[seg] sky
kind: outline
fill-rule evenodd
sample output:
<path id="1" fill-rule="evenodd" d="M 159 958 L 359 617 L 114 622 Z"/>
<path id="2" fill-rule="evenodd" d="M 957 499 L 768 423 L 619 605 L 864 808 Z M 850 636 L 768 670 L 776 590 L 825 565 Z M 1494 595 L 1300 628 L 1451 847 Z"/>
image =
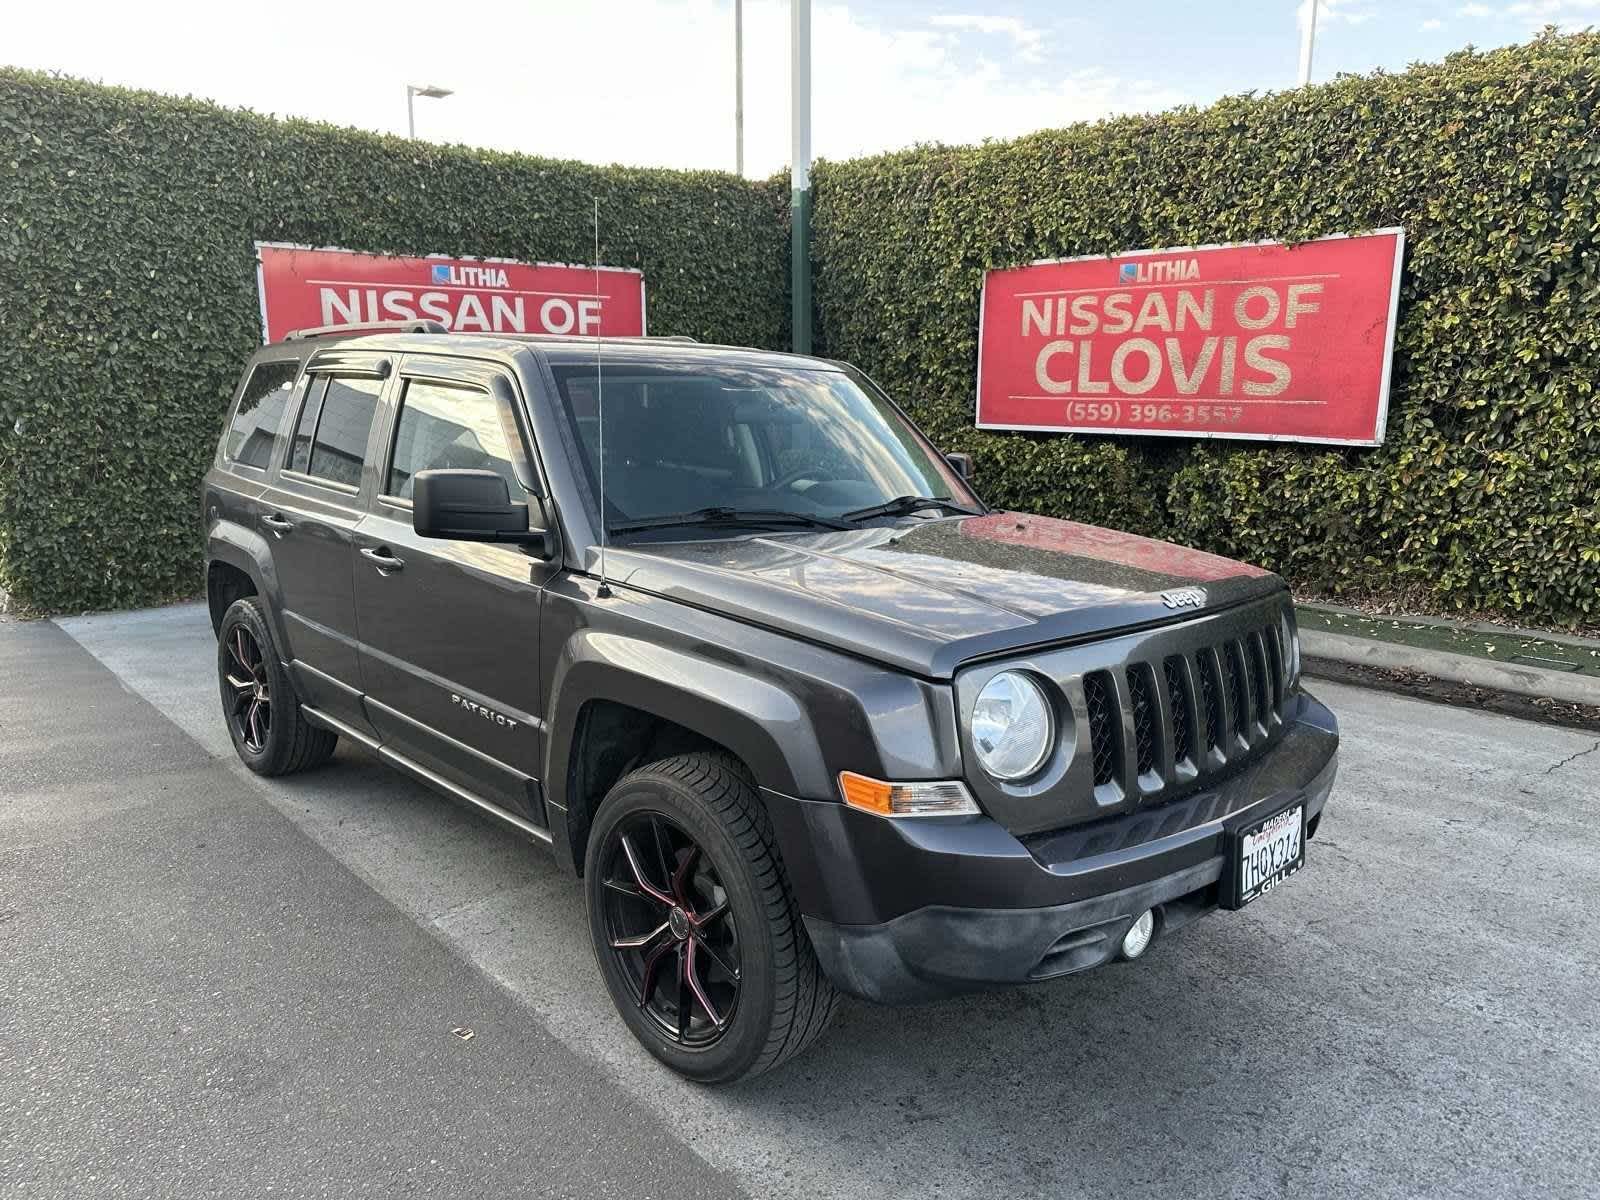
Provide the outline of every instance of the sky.
<path id="1" fill-rule="evenodd" d="M 16 5 L 0 24 L 0 62 L 404 135 L 406 83 L 448 86 L 453 96 L 415 101 L 417 137 L 605 163 L 732 170 L 735 162 L 733 0 L 475 0 L 357 4 L 328 0 L 151 0 L 89 3 Z M 1295 86 L 1305 0 L 813 0 L 813 155 L 834 160 L 926 142 L 968 143 L 1117 114 L 1212 102 L 1223 95 Z M 1600 0 L 1321 0 L 1313 79 L 1434 60 L 1469 43 L 1487 48 L 1526 39 L 1547 23 L 1573 30 L 1600 24 Z M 788 0 L 745 0 L 745 174 L 764 177 L 789 165 Z"/>

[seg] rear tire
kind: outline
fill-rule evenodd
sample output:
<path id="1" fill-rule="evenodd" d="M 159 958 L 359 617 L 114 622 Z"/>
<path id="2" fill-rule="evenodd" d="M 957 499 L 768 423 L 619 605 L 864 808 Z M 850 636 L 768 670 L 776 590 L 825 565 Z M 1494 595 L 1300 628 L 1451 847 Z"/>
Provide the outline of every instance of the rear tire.
<path id="1" fill-rule="evenodd" d="M 803 1051 L 823 1032 L 836 1010 L 839 996 L 820 968 L 789 887 L 766 812 L 741 764 L 722 753 L 691 753 L 663 759 L 630 772 L 613 787 L 596 814 L 586 854 L 586 891 L 591 936 L 598 964 L 620 1014 L 643 1046 L 675 1071 L 700 1082 L 721 1084 L 769 1071 Z"/>
<path id="2" fill-rule="evenodd" d="M 224 715 L 239 758 L 253 771 L 266 777 L 295 773 L 329 760 L 337 744 L 337 734 L 313 726 L 304 718 L 286 670 L 276 650 L 259 599 L 248 597 L 235 601 L 222 616 L 218 642 L 218 676 Z"/>

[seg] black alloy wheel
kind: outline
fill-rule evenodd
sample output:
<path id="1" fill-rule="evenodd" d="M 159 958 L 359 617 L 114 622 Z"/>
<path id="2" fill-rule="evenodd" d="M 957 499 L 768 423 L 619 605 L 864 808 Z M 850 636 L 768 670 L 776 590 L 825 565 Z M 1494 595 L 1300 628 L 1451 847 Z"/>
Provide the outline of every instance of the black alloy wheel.
<path id="1" fill-rule="evenodd" d="M 634 1002 L 668 1040 L 683 1048 L 707 1048 L 725 1035 L 736 1012 L 740 993 L 741 945 L 728 894 L 709 858 L 690 834 L 664 813 L 636 812 L 610 832 L 602 856 L 605 937 L 619 973 L 631 986 Z"/>
<path id="2" fill-rule="evenodd" d="M 598 967 L 621 1018 L 644 1048 L 674 1070 L 701 1083 L 725 1083 L 770 1071 L 803 1051 L 823 1032 L 837 1007 L 838 995 L 820 967 L 787 879 L 768 814 L 746 766 L 722 751 L 703 750 L 675 754 L 637 767 L 615 782 L 595 812 L 587 837 L 584 871 L 589 929 Z"/>
<path id="3" fill-rule="evenodd" d="M 250 753 L 259 754 L 266 750 L 271 731 L 272 711 L 271 689 L 261 648 L 250 631 L 241 623 L 230 628 L 227 652 L 230 663 L 224 677 L 227 685 L 233 690 L 232 705 L 229 718 L 235 736 Z"/>
<path id="4" fill-rule="evenodd" d="M 277 651 L 260 599 L 251 595 L 233 602 L 223 616 L 218 629 L 217 663 L 220 697 L 230 735 L 241 761 L 254 772 L 268 776 L 288 774 L 325 762 L 334 752 L 338 735 L 307 721 L 286 668 Z"/>

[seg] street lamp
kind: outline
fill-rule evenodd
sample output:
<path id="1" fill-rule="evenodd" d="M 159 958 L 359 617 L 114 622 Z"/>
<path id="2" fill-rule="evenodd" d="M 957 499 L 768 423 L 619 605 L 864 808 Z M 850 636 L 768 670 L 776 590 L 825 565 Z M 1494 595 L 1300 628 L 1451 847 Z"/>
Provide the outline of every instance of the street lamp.
<path id="1" fill-rule="evenodd" d="M 407 84 L 406 91 L 408 126 L 408 137 L 414 140 L 415 136 L 414 115 L 414 96 L 420 96 L 427 98 L 444 98 L 453 94 L 453 90 L 435 85 L 419 85 Z"/>
<path id="2" fill-rule="evenodd" d="M 791 276 L 792 346 L 795 353 L 810 354 L 812 350 L 811 309 L 811 264 L 809 256 L 811 200 L 810 183 L 811 149 L 811 37 L 810 0 L 790 0 L 791 20 Z"/>
<path id="3" fill-rule="evenodd" d="M 1299 77 L 1299 85 L 1304 88 L 1311 82 L 1313 53 L 1319 6 L 1318 0 L 1305 0 L 1300 9 L 1302 20 Z"/>

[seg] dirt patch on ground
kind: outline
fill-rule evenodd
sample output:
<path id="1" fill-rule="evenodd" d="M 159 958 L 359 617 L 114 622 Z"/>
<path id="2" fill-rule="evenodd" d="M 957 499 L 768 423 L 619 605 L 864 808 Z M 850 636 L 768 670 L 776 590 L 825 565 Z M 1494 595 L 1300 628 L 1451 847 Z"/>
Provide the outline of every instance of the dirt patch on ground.
<path id="1" fill-rule="evenodd" d="M 1353 664 L 1307 656 L 1304 662 L 1305 674 L 1454 705 L 1481 709 L 1545 723 L 1600 733 L 1600 707 L 1525 696 L 1439 679 L 1426 673 Z"/>

